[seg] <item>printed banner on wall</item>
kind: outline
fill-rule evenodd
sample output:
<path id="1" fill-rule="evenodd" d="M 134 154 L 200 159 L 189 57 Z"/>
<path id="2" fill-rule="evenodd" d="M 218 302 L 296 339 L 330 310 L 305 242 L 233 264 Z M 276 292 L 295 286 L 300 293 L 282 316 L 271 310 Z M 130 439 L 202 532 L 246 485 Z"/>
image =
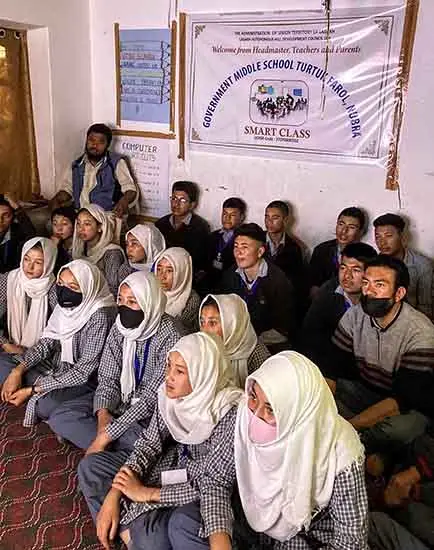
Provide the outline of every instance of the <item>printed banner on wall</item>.
<path id="1" fill-rule="evenodd" d="M 169 210 L 169 166 L 168 162 L 169 154 L 169 141 L 162 139 L 155 139 L 119 133 L 114 134 L 114 151 L 128 158 L 136 182 L 140 190 L 140 212 L 147 216 L 158 218 L 166 214 Z"/>
<path id="2" fill-rule="evenodd" d="M 292 153 L 317 160 L 386 163 L 392 127 L 396 84 L 405 11 L 403 5 L 395 8 L 354 10 L 333 9 L 328 33 L 324 12 L 288 12 L 275 14 L 202 15 L 191 15 L 189 22 L 189 45 L 191 60 L 188 137 L 191 148 L 278 156 Z"/>
<path id="3" fill-rule="evenodd" d="M 167 29 L 121 29 L 119 35 L 119 53 L 120 99 L 120 111 L 121 126 L 123 121 L 137 121 L 150 123 L 169 124 L 170 118 L 171 51 L 171 31 Z"/>

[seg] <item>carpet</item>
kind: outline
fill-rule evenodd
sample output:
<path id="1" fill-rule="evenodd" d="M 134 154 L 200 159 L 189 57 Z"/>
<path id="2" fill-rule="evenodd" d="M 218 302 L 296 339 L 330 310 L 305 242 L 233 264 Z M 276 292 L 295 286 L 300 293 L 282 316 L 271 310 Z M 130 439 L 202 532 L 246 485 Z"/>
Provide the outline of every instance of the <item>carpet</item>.
<path id="1" fill-rule="evenodd" d="M 77 491 L 76 469 L 83 452 L 67 443 L 59 443 L 47 425 L 42 423 L 30 428 L 23 427 L 24 406 L 17 408 L 0 403 L 0 550 L 102 550 L 95 533 L 95 529 L 83 497 Z"/>

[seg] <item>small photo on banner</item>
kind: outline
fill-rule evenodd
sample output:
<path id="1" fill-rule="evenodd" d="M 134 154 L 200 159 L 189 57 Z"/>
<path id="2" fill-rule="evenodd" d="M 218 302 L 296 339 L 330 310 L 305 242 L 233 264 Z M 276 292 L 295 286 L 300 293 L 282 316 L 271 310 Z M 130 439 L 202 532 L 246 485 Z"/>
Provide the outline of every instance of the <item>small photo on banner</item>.
<path id="1" fill-rule="evenodd" d="M 270 123 L 278 125 L 299 126 L 306 123 L 308 117 L 309 95 L 309 90 L 307 84 L 301 81 L 255 80 L 252 84 L 250 92 L 250 118 L 252 122 L 259 124 L 265 124 Z"/>

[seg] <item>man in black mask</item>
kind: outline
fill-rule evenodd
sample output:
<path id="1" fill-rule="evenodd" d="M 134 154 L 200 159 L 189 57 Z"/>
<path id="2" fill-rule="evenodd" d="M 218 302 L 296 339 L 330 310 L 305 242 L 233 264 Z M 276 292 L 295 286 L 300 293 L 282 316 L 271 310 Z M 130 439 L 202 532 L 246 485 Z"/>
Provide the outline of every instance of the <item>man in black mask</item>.
<path id="1" fill-rule="evenodd" d="M 86 140 L 85 153 L 75 160 L 65 174 L 61 189 L 50 202 L 52 208 L 61 207 L 72 200 L 76 209 L 85 207 L 91 204 L 97 204 L 107 211 L 113 211 L 119 218 L 127 213 L 129 204 L 136 198 L 136 188 L 127 164 L 122 156 L 109 150 L 112 139 L 112 130 L 104 124 L 93 124 L 88 130 Z"/>
<path id="2" fill-rule="evenodd" d="M 402 261 L 389 256 L 380 255 L 368 262 L 362 282 L 362 295 L 360 304 L 349 309 L 342 318 L 332 340 L 339 350 L 336 359 L 340 364 L 340 372 L 348 372 L 348 377 L 329 382 L 334 391 L 341 412 L 360 433 L 368 452 L 391 452 L 409 443 L 425 430 L 430 418 L 434 418 L 434 327 L 428 318 L 408 304 L 405 300 L 409 282 L 408 269 Z"/>

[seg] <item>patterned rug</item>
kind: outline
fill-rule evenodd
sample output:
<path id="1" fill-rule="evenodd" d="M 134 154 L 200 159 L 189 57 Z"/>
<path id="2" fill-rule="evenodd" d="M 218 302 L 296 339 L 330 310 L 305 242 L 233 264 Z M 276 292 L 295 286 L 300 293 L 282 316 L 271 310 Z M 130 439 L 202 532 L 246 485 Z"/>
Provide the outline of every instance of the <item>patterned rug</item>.
<path id="1" fill-rule="evenodd" d="M 102 548 L 96 538 L 95 529 L 83 498 L 77 491 L 76 469 L 83 452 L 68 444 L 60 444 L 46 424 L 40 424 L 30 429 L 22 426 L 24 407 L 17 408 L 0 403 L 0 550 L 98 550 Z"/>

